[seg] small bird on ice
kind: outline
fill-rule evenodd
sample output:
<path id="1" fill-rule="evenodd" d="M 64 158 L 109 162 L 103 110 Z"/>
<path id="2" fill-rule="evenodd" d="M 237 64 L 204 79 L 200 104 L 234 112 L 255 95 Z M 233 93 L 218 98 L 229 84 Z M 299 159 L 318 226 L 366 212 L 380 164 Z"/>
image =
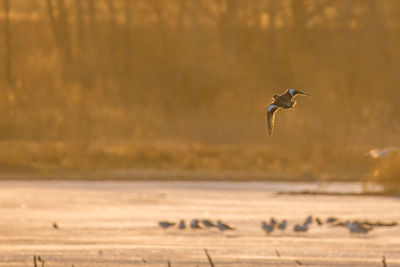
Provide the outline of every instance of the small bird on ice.
<path id="1" fill-rule="evenodd" d="M 203 225 L 208 228 L 213 227 L 217 227 L 213 222 L 207 219 L 203 219 L 202 222 Z"/>
<path id="2" fill-rule="evenodd" d="M 270 135 L 272 136 L 274 126 L 275 114 L 276 111 L 281 108 L 286 109 L 293 109 L 297 102 L 291 100 L 297 95 L 301 95 L 312 96 L 310 94 L 293 89 L 288 89 L 284 94 L 280 95 L 274 95 L 273 97 L 273 101 L 267 108 L 267 120 L 269 136 Z"/>
<path id="3" fill-rule="evenodd" d="M 203 228 L 199 225 L 200 221 L 197 219 L 193 219 L 190 224 L 190 227 L 193 229 L 200 229 Z"/>
<path id="4" fill-rule="evenodd" d="M 271 233 L 274 229 L 274 226 L 272 225 L 267 224 L 265 221 L 262 221 L 262 228 L 267 234 Z"/>
<path id="5" fill-rule="evenodd" d="M 270 219 L 270 225 L 273 227 L 275 227 L 277 223 L 276 219 L 272 217 Z"/>
<path id="6" fill-rule="evenodd" d="M 306 232 L 308 229 L 308 224 L 306 223 L 305 222 L 302 226 L 298 224 L 296 224 L 293 230 L 296 232 Z"/>
<path id="7" fill-rule="evenodd" d="M 163 227 L 161 228 L 166 229 L 176 224 L 175 222 L 161 221 L 159 223 L 160 227 Z"/>
<path id="8" fill-rule="evenodd" d="M 358 222 L 356 221 L 352 223 L 349 221 L 347 221 L 346 224 L 347 227 L 351 233 L 357 233 L 366 234 L 374 228 L 372 226 L 368 227 L 366 227 Z"/>
<path id="9" fill-rule="evenodd" d="M 279 224 L 278 229 L 283 231 L 284 230 L 286 229 L 287 224 L 287 220 L 285 219 Z"/>
<path id="10" fill-rule="evenodd" d="M 313 220 L 313 219 L 311 215 L 307 217 L 305 221 L 305 224 L 311 224 Z"/>
<path id="11" fill-rule="evenodd" d="M 223 231 L 228 230 L 234 230 L 234 227 L 231 226 L 227 224 L 223 223 L 219 220 L 217 222 L 217 226 L 219 230 Z"/>
<path id="12" fill-rule="evenodd" d="M 181 220 L 178 226 L 178 228 L 182 230 L 186 228 L 186 225 L 184 220 Z"/>

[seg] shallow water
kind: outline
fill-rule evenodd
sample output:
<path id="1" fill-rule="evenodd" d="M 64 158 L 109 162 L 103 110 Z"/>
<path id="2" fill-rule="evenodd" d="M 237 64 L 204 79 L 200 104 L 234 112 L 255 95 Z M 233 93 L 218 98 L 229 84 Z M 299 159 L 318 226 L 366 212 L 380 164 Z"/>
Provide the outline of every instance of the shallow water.
<path id="1" fill-rule="evenodd" d="M 317 190 L 348 192 L 360 192 L 362 187 L 358 184 L 336 183 L 332 184 L 257 182 L 135 182 L 31 181 L 0 181 L 0 266 L 33 266 L 33 255 L 39 255 L 46 261 L 45 266 L 129 266 L 167 266 L 168 259 L 173 266 L 209 266 L 203 249 L 207 248 L 216 266 L 296 266 L 295 260 L 299 260 L 304 266 L 381 266 L 382 255 L 386 256 L 388 266 L 400 266 L 400 227 L 376 228 L 367 235 L 352 235 L 344 228 L 334 228 L 313 225 L 307 233 L 297 234 L 291 231 L 295 223 L 303 221 L 305 217 L 311 214 L 325 219 L 329 216 L 336 216 L 345 219 L 364 219 L 400 222 L 400 199 L 392 197 L 348 196 L 277 195 L 276 191 Z M 221 233 L 215 229 L 192 230 L 160 229 L 156 223 L 160 220 L 177 221 L 181 219 L 188 221 L 193 218 L 220 219 L 236 227 L 236 231 Z M 284 232 L 274 232 L 268 236 L 260 228 L 261 220 L 268 220 L 272 216 L 278 219 L 288 218 L 289 228 Z M 58 223 L 59 229 L 52 228 L 52 222 Z M 275 250 L 279 250 L 280 258 L 275 254 Z"/>

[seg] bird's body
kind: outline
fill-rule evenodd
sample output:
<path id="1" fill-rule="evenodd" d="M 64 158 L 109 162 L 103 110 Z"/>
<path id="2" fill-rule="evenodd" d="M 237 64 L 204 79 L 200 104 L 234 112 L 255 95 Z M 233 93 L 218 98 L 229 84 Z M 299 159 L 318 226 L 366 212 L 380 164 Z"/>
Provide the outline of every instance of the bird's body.
<path id="1" fill-rule="evenodd" d="M 217 224 L 217 228 L 222 231 L 229 230 L 234 230 L 234 227 L 231 226 L 227 224 L 223 223 L 220 221 L 218 221 Z"/>
<path id="2" fill-rule="evenodd" d="M 306 93 L 293 89 L 288 89 L 284 94 L 280 95 L 274 95 L 273 97 L 273 101 L 267 108 L 267 119 L 268 129 L 269 135 L 272 135 L 274 126 L 275 114 L 276 111 L 281 108 L 284 109 L 292 109 L 296 105 L 296 101 L 292 101 L 293 98 L 297 95 L 304 95 L 311 96 L 310 94 Z"/>
<path id="3" fill-rule="evenodd" d="M 349 220 L 346 224 L 347 227 L 351 233 L 357 233 L 366 234 L 374 228 L 372 227 L 367 227 L 362 224 L 361 224 L 357 222 L 350 223 Z"/>
<path id="4" fill-rule="evenodd" d="M 306 232 L 308 230 L 308 226 L 305 222 L 302 226 L 298 224 L 295 225 L 294 230 L 296 232 Z"/>
<path id="5" fill-rule="evenodd" d="M 287 223 L 286 219 L 284 220 L 278 225 L 278 229 L 283 231 L 284 230 L 285 230 L 287 226 Z"/>
<path id="6" fill-rule="evenodd" d="M 161 221 L 159 223 L 160 227 L 163 227 L 161 228 L 166 229 L 176 224 L 175 222 Z"/>
<path id="7" fill-rule="evenodd" d="M 305 224 L 311 224 L 313 219 L 311 215 L 307 217 L 305 221 Z"/>
<path id="8" fill-rule="evenodd" d="M 274 226 L 272 225 L 267 224 L 265 221 L 262 221 L 262 229 L 268 234 L 272 232 L 274 228 Z"/>
<path id="9" fill-rule="evenodd" d="M 181 220 L 178 226 L 178 228 L 182 230 L 186 228 L 186 225 L 184 220 Z"/>
<path id="10" fill-rule="evenodd" d="M 296 103 L 296 101 L 292 101 L 292 98 L 298 94 L 305 94 L 301 92 L 293 89 L 288 89 L 284 94 L 280 95 L 274 95 L 273 100 L 275 101 L 271 104 L 273 104 L 282 108 L 286 109 L 294 107 L 294 106 Z"/>
<path id="11" fill-rule="evenodd" d="M 270 225 L 274 227 L 276 226 L 277 222 L 275 218 L 271 217 L 270 220 Z"/>
<path id="12" fill-rule="evenodd" d="M 203 218 L 202 223 L 203 225 L 208 228 L 212 227 L 216 227 L 216 225 L 212 222 L 210 220 L 204 219 Z"/>
<path id="13" fill-rule="evenodd" d="M 347 226 L 347 222 L 343 221 L 337 221 L 335 222 L 330 224 L 330 227 L 343 227 Z"/>
<path id="14" fill-rule="evenodd" d="M 330 217 L 326 219 L 326 223 L 333 223 L 338 221 L 339 219 L 335 217 Z"/>
<path id="15" fill-rule="evenodd" d="M 395 152 L 400 152 L 400 148 L 398 147 L 385 147 L 387 148 L 379 149 L 372 149 L 365 155 L 371 157 L 372 159 L 376 159 L 383 158 Z"/>
<path id="16" fill-rule="evenodd" d="M 200 221 L 197 219 L 193 219 L 190 224 L 190 227 L 193 229 L 201 229 L 201 226 L 199 224 Z"/>

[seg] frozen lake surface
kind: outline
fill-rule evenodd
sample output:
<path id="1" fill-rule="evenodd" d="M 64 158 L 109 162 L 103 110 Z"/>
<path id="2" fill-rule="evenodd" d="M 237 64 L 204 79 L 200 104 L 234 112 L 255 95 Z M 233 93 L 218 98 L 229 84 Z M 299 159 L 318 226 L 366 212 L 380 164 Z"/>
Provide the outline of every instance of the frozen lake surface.
<path id="1" fill-rule="evenodd" d="M 320 190 L 343 192 L 358 192 L 362 189 L 359 184 L 336 183 L 322 186 L 314 183 L 238 182 L 136 182 L 34 181 L 0 181 L 0 266 L 33 266 L 33 255 L 39 255 L 46 261 L 45 266 L 147 266 L 166 266 L 169 260 L 172 266 L 209 266 L 203 249 L 207 248 L 216 266 L 297 266 L 295 259 L 307 266 L 382 266 L 382 256 L 386 255 L 387 267 L 400 266 L 400 226 L 376 228 L 366 235 L 350 234 L 346 228 L 313 225 L 307 233 L 296 234 L 292 230 L 294 224 L 302 222 L 307 215 L 314 215 L 324 220 L 331 215 L 344 219 L 363 219 L 400 222 L 400 198 L 364 196 L 343 196 L 277 195 L 278 191 Z M 187 222 L 194 218 L 220 219 L 236 227 L 236 231 L 221 233 L 216 229 L 180 230 L 175 227 L 167 230 L 160 229 L 157 223 L 161 220 L 177 221 L 184 218 Z M 286 218 L 290 228 L 283 232 L 274 232 L 268 236 L 262 231 L 260 225 L 262 220 L 269 221 L 271 216 L 280 220 Z M 58 230 L 52 227 L 53 222 L 58 224 Z M 280 258 L 274 251 L 279 250 Z"/>

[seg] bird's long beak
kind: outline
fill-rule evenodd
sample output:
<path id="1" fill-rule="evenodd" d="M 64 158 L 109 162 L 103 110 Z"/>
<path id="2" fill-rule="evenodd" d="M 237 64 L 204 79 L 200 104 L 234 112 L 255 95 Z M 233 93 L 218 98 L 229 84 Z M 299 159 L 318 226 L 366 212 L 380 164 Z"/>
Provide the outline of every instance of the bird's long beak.
<path id="1" fill-rule="evenodd" d="M 315 96 L 308 93 L 302 92 L 299 93 L 307 96 L 314 97 L 315 97 Z"/>

